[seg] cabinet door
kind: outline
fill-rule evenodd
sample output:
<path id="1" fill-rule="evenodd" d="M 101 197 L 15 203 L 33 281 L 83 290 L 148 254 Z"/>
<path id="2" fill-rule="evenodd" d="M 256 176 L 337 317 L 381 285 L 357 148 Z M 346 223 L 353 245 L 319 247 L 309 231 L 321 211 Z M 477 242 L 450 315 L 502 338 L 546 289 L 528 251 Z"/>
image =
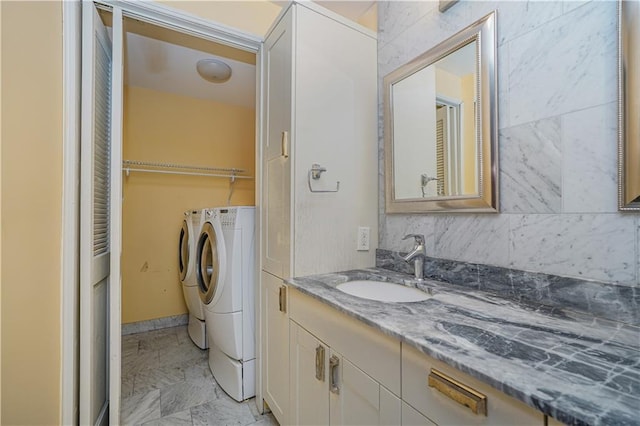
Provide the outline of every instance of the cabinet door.
<path id="1" fill-rule="evenodd" d="M 406 402 L 402 402 L 402 426 L 436 426 L 436 424 L 432 422 L 424 416 L 410 406 Z"/>
<path id="2" fill-rule="evenodd" d="M 281 280 L 263 271 L 261 275 L 262 289 L 262 369 L 263 397 L 271 409 L 274 415 L 280 424 L 287 424 L 287 418 L 289 398 L 289 319 L 287 311 L 286 300 L 281 299 L 282 290 L 286 292 L 286 287 Z"/>
<path id="3" fill-rule="evenodd" d="M 292 8 L 270 34 L 265 42 L 265 64 L 264 89 L 265 97 L 263 139 L 262 212 L 262 269 L 282 278 L 288 278 L 290 274 L 291 220 L 291 127 L 292 105 L 291 97 L 292 77 Z"/>
<path id="4" fill-rule="evenodd" d="M 291 393 L 290 404 L 290 423 L 294 425 L 316 425 L 329 423 L 329 395 L 327 375 L 329 348 L 319 340 L 293 321 L 290 321 L 290 389 Z"/>
<path id="5" fill-rule="evenodd" d="M 400 400 L 348 360 L 332 350 L 329 371 L 330 405 L 330 425 L 399 425 L 401 421 L 401 411 Z"/>

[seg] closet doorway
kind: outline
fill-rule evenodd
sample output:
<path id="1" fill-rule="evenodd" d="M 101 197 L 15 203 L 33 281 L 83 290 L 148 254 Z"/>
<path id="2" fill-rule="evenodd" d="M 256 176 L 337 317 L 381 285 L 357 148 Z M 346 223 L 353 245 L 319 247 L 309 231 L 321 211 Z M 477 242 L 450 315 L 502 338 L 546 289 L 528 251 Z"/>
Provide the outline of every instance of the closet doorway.
<path id="1" fill-rule="evenodd" d="M 96 94 L 97 99 L 108 96 L 109 102 L 87 106 L 83 98 L 83 123 L 89 110 L 93 117 L 101 116 L 110 132 L 99 156 L 104 165 L 91 170 L 92 181 L 104 181 L 109 195 L 97 201 L 94 196 L 81 196 L 81 218 L 93 225 L 99 217 L 107 230 L 110 259 L 99 297 L 81 273 L 79 408 L 81 423 L 102 424 L 108 419 L 114 424 L 119 424 L 121 398 L 133 391 L 120 370 L 131 348 L 121 347 L 121 325 L 178 316 L 187 313 L 178 273 L 178 240 L 184 211 L 230 205 L 254 205 L 256 189 L 256 156 L 258 144 L 260 41 L 251 36 L 189 18 L 158 6 L 135 3 L 114 5 L 84 2 L 83 7 L 96 8 L 82 17 L 85 22 L 92 13 L 96 28 L 104 28 L 113 47 L 107 42 L 103 45 L 111 65 L 93 62 L 89 70 L 109 85 L 108 94 Z M 220 67 L 214 69 L 213 75 L 197 68 L 200 60 L 226 64 L 230 71 L 230 77 L 217 75 Z M 82 165 L 95 162 L 98 152 L 83 132 L 82 152 L 92 151 L 93 157 L 81 158 Z M 85 238 L 85 246 L 96 241 Z M 83 325 L 84 320 L 90 321 L 90 328 Z"/>
<path id="2" fill-rule="evenodd" d="M 186 312 L 182 291 L 179 284 L 178 257 L 178 239 L 185 211 L 232 205 L 255 205 L 255 129 L 256 55 L 128 18 L 124 18 L 125 44 L 123 115 L 122 282 L 122 324 L 129 324 L 176 316 Z"/>

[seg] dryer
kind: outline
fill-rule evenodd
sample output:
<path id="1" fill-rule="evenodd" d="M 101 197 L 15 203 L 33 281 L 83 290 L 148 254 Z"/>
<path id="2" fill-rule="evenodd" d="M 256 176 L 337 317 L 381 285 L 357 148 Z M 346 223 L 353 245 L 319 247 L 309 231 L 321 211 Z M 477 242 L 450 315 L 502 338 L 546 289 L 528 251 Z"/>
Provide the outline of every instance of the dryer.
<path id="1" fill-rule="evenodd" d="M 196 270 L 196 255 L 197 241 L 200 231 L 203 219 L 203 215 L 201 210 L 189 210 L 185 212 L 179 238 L 179 273 L 184 297 L 189 313 L 188 333 L 191 339 L 196 345 L 202 349 L 207 349 L 208 345 L 205 327 L 205 317 L 203 304 L 199 296 L 198 285 Z"/>
<path id="2" fill-rule="evenodd" d="M 255 207 L 230 207 L 207 210 L 197 246 L 197 276 L 201 299 L 204 305 L 206 327 L 209 346 L 209 366 L 216 380 L 223 390 L 238 402 L 255 396 L 255 233 Z"/>

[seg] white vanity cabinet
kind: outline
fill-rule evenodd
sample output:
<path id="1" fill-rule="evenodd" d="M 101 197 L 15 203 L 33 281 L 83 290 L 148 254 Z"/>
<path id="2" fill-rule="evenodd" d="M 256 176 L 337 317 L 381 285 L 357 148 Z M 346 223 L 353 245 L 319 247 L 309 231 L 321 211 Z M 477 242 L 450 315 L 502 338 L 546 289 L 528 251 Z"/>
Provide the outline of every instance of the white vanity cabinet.
<path id="1" fill-rule="evenodd" d="M 261 372 L 263 397 L 281 424 L 289 423 L 289 342 L 287 313 L 279 311 L 282 280 L 290 277 L 374 266 L 377 243 L 378 118 L 377 113 L 377 45 L 376 34 L 311 2 L 293 3 L 288 6 L 267 35 L 262 55 L 263 73 L 260 220 L 261 243 L 260 270 Z M 357 251 L 357 234 L 359 226 L 370 228 L 369 250 Z"/>
<path id="2" fill-rule="evenodd" d="M 430 426 L 439 425 L 545 425 L 545 416 L 540 412 L 482 382 L 399 341 L 361 322 L 294 288 L 290 288 L 288 297 L 290 350 L 290 415 L 288 423 L 293 425 L 316 424 L 338 425 L 347 424 L 393 424 Z M 484 401 L 485 405 L 478 404 L 478 413 L 472 413 L 471 409 L 477 401 Z M 549 424 L 557 424 L 552 418 Z"/>
<path id="3" fill-rule="evenodd" d="M 290 300 L 291 313 L 290 328 L 290 424 L 301 425 L 317 424 L 336 425 L 401 425 L 401 399 L 379 381 L 386 381 L 391 375 L 380 372 L 386 370 L 399 374 L 399 344 L 350 318 L 338 314 L 335 318 L 326 317 L 328 308 L 292 289 Z M 369 374 L 360 367 L 365 356 L 375 358 L 382 363 Z M 385 384 L 393 386 L 399 383 L 395 380 Z M 380 349 L 379 353 L 375 353 L 376 348 Z"/>

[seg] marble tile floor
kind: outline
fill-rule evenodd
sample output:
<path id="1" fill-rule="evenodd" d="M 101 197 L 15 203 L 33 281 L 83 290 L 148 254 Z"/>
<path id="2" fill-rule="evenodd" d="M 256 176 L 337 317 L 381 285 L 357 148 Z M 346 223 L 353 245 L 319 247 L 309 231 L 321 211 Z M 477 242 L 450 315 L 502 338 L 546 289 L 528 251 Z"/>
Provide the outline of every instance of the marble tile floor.
<path id="1" fill-rule="evenodd" d="M 218 386 L 209 369 L 207 351 L 201 350 L 192 343 L 188 335 L 186 325 L 122 336 L 121 425 L 231 425 L 278 426 L 277 422 L 271 414 L 259 415 L 253 398 L 240 404 L 232 399 Z"/>

